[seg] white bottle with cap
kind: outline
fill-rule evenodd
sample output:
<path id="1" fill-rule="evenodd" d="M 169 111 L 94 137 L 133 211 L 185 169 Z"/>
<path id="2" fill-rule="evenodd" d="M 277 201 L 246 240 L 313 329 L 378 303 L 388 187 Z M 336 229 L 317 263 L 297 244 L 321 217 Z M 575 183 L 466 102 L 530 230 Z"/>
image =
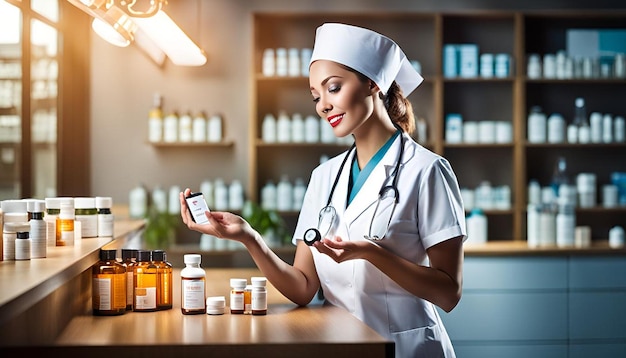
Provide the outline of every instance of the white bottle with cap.
<path id="1" fill-rule="evenodd" d="M 97 217 L 98 237 L 112 237 L 114 233 L 114 219 L 113 215 L 111 211 L 112 205 L 112 197 L 101 197 L 99 196 L 95 198 L 96 208 L 98 212 Z"/>
<path id="2" fill-rule="evenodd" d="M 266 183 L 262 189 L 261 194 L 261 207 L 266 210 L 276 210 L 277 204 L 277 189 L 275 184 L 271 180 Z"/>
<path id="3" fill-rule="evenodd" d="M 34 200 L 28 203 L 32 207 L 28 210 L 31 212 L 31 218 L 29 221 L 30 230 L 29 231 L 29 235 L 31 243 L 31 258 L 45 258 L 47 255 L 47 230 L 46 223 L 43 219 L 43 214 L 45 211 L 45 200 Z"/>
<path id="4" fill-rule="evenodd" d="M 195 314 L 206 313 L 206 271 L 200 267 L 201 259 L 201 255 L 197 254 L 184 254 L 184 261 L 185 267 L 181 271 L 181 312 L 186 315 Z"/>
<path id="5" fill-rule="evenodd" d="M 62 198 L 60 205 L 60 212 L 56 224 L 56 246 L 74 246 L 75 234 L 74 228 L 75 220 L 74 198 Z"/>
<path id="6" fill-rule="evenodd" d="M 305 138 L 305 129 L 304 120 L 301 114 L 297 113 L 293 113 L 291 121 L 291 138 L 292 142 L 296 143 L 300 143 L 304 142 Z"/>
<path id="7" fill-rule="evenodd" d="M 278 116 L 277 123 L 277 142 L 282 143 L 287 143 L 291 141 L 291 120 L 285 111 L 280 111 Z"/>
<path id="8" fill-rule="evenodd" d="M 624 229 L 620 226 L 615 226 L 609 230 L 609 246 L 612 248 L 619 248 L 624 247 L 625 243 L 625 234 Z"/>
<path id="9" fill-rule="evenodd" d="M 187 143 L 192 141 L 192 116 L 187 112 L 180 116 L 179 121 L 179 141 Z"/>
<path id="10" fill-rule="evenodd" d="M 287 176 L 283 175 L 280 181 L 277 186 L 277 210 L 282 211 L 287 211 L 292 210 L 293 206 L 293 192 L 292 185 L 289 181 Z"/>
<path id="11" fill-rule="evenodd" d="M 193 136 L 192 141 L 197 143 L 206 142 L 207 140 L 207 121 L 203 113 L 197 113 L 193 120 Z"/>
<path id="12" fill-rule="evenodd" d="M 223 132 L 222 123 L 223 123 L 221 115 L 217 114 L 214 114 L 209 118 L 207 128 L 208 128 L 207 137 L 208 142 L 213 143 L 217 143 L 222 141 L 223 137 Z"/>
<path id="13" fill-rule="evenodd" d="M 275 143 L 277 139 L 277 130 L 276 119 L 272 114 L 268 113 L 264 117 L 262 124 L 262 138 L 263 142 L 268 143 Z"/>
<path id="14" fill-rule="evenodd" d="M 228 204 L 229 206 L 228 197 L 228 189 L 225 183 L 222 178 L 217 178 L 214 182 L 214 205 L 216 210 L 221 211 L 228 210 Z"/>
<path id="15" fill-rule="evenodd" d="M 264 76 L 269 77 L 274 76 L 275 74 L 276 67 L 275 54 L 274 50 L 272 48 L 268 48 L 264 50 L 262 62 L 262 72 Z"/>
<path id="16" fill-rule="evenodd" d="M 546 120 L 546 115 L 542 111 L 541 107 L 537 106 L 533 106 L 530 111 L 528 118 L 528 141 L 531 143 L 546 143 L 547 135 L 546 131 L 547 127 Z"/>
<path id="17" fill-rule="evenodd" d="M 172 143 L 178 141 L 178 132 L 179 128 L 178 123 L 178 117 L 176 113 L 172 112 L 167 115 L 164 119 L 163 141 L 168 143 Z"/>
<path id="18" fill-rule="evenodd" d="M 320 122 L 318 118 L 312 115 L 308 115 L 305 119 L 305 129 L 306 133 L 305 138 L 305 142 L 310 143 L 316 143 L 320 141 Z"/>
<path id="19" fill-rule="evenodd" d="M 98 236 L 98 225 L 96 204 L 94 197 L 77 197 L 74 199 L 75 209 L 75 220 L 80 222 L 81 230 L 81 238 L 92 238 Z"/>
<path id="20" fill-rule="evenodd" d="M 243 187 L 240 181 L 235 179 L 231 183 L 229 187 L 228 199 L 229 203 L 228 206 L 230 210 L 240 210 L 243 208 L 244 200 L 244 196 Z"/>

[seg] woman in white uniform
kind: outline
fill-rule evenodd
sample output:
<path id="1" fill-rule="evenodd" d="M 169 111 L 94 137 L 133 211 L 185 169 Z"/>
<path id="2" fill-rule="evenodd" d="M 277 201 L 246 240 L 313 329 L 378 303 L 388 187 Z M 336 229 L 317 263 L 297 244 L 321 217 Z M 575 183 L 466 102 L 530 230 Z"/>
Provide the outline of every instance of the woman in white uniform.
<path id="1" fill-rule="evenodd" d="M 385 337 L 394 340 L 397 357 L 455 357 L 454 350 L 435 306 L 450 312 L 460 300 L 462 288 L 463 241 L 466 237 L 464 210 L 456 177 L 448 161 L 416 143 L 409 134 L 415 129 L 411 103 L 405 98 L 423 81 L 397 44 L 387 37 L 366 29 L 343 24 L 329 23 L 318 27 L 310 67 L 310 87 L 317 113 L 328 121 L 337 137 L 352 135 L 355 143 L 350 149 L 313 170 L 292 242 L 297 246 L 293 266 L 286 263 L 268 248 L 261 236 L 241 217 L 225 212 L 206 212 L 210 224 L 196 225 L 188 212 L 184 198 L 191 191 L 187 189 L 180 195 L 182 220 L 190 229 L 243 243 L 259 268 L 275 287 L 296 304 L 307 305 L 321 288 L 327 304 L 344 308 Z"/>

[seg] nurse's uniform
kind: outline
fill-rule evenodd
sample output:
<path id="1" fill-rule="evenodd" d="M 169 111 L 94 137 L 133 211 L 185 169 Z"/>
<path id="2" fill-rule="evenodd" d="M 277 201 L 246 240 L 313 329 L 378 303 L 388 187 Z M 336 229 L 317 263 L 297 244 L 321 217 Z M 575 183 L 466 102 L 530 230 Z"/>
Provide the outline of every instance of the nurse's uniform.
<path id="1" fill-rule="evenodd" d="M 339 263 L 311 248 L 317 271 L 327 303 L 344 308 L 385 337 L 395 341 L 396 357 L 456 357 L 450 340 L 434 305 L 409 293 L 366 260 L 351 260 Z M 441 242 L 460 236 L 466 239 L 465 216 L 457 180 L 447 160 L 417 144 L 409 135 L 403 133 L 405 145 L 397 182 L 399 197 L 386 237 L 375 243 L 415 264 L 428 266 L 427 249 Z M 317 167 L 313 172 L 306 193 L 292 242 L 302 240 L 307 229 L 317 227 L 319 212 L 326 205 L 335 178 L 339 175 L 339 181 L 331 199 L 339 219 L 335 234 L 345 240 L 366 240 L 380 190 L 383 185 L 390 185 L 399 155 L 401 139 L 398 135 L 351 202 L 347 205 L 350 165 L 346 165 L 340 174 L 339 169 L 346 152 Z M 352 68 L 376 83 L 382 93 L 386 94 L 394 80 L 407 97 L 424 79 L 413 68 L 403 52 L 393 40 L 368 29 L 342 24 L 327 23 L 317 28 L 314 48 L 310 63 L 319 60 L 330 60 Z M 347 164 L 351 162 L 355 151 L 351 151 Z"/>
<path id="2" fill-rule="evenodd" d="M 385 337 L 396 341 L 396 357 L 417 357 L 416 352 L 425 357 L 455 357 L 454 352 L 448 336 L 434 305 L 409 293 L 366 260 L 352 260 L 339 263 L 311 248 L 321 284 L 327 303 L 346 309 Z M 399 201 L 393 215 L 386 237 L 376 243 L 399 256 L 420 265 L 428 265 L 426 249 L 445 240 L 466 235 L 464 211 L 456 178 L 448 162 L 444 159 L 419 145 L 405 133 L 406 142 L 398 179 Z M 350 168 L 347 164 L 340 175 L 331 203 L 337 211 L 339 224 L 335 234 L 345 240 L 365 240 L 381 186 L 390 182 L 399 153 L 400 137 L 396 139 L 348 207 L 346 209 L 347 193 Z M 294 244 L 302 238 L 306 230 L 317 225 L 319 211 L 324 207 L 345 153 L 331 159 L 314 170 L 306 194 L 293 239 Z M 347 162 L 352 162 L 353 150 Z"/>

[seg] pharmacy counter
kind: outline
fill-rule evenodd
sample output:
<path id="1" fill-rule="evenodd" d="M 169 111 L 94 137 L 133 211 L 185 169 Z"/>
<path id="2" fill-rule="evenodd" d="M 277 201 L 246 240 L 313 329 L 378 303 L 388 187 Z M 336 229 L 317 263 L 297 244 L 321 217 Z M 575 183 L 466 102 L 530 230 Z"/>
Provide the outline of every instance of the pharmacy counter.
<path id="1" fill-rule="evenodd" d="M 299 307 L 290 302 L 268 282 L 268 313 L 264 315 L 230 314 L 228 307 L 223 315 L 182 315 L 180 308 L 180 269 L 174 269 L 173 309 L 154 312 L 128 312 L 119 316 L 94 316 L 88 311 L 75 316 L 53 342 L 34 346 L 16 346 L 0 347 L 8 353 L 48 353 L 68 354 L 72 356 L 109 357 L 143 356 L 162 357 L 197 354 L 202 356 L 237 357 L 318 357 L 343 355 L 365 357 L 393 357 L 394 345 L 347 312 L 338 308 L 319 305 Z M 250 277 L 262 275 L 257 269 L 207 269 L 207 296 L 225 296 L 228 305 L 229 278 L 244 278 L 249 281 Z"/>
<path id="2" fill-rule="evenodd" d="M 64 247 L 48 247 L 46 258 L 42 258 L 22 261 L 0 261 L 0 349 L 7 344 L 17 345 L 46 343 L 54 340 L 60 332 L 74 316 L 90 308 L 91 302 L 90 296 L 91 282 L 90 268 L 99 258 L 99 248 L 120 248 L 139 233 L 145 226 L 145 220 L 115 219 L 114 237 L 85 238 L 76 242 L 74 246 Z"/>

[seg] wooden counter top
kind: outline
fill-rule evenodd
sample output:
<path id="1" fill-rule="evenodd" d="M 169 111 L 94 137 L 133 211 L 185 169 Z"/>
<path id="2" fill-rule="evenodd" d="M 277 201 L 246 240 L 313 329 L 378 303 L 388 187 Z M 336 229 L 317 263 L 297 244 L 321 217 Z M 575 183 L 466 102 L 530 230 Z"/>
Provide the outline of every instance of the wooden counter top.
<path id="1" fill-rule="evenodd" d="M 392 357 L 394 350 L 393 342 L 386 340 L 346 311 L 335 307 L 316 305 L 299 307 L 289 301 L 268 282 L 268 315 L 260 316 L 230 314 L 228 307 L 224 315 L 182 315 L 180 308 L 180 269 L 175 269 L 173 276 L 173 309 L 154 312 L 127 312 L 120 316 L 103 317 L 86 314 L 75 317 L 52 345 L 26 349 L 73 354 L 88 354 L 93 357 L 128 356 L 139 354 L 143 356 L 161 357 L 185 354 L 201 354 L 205 356 L 259 357 L 321 357 L 325 354 L 335 356 L 343 351 L 349 356 L 368 357 Z M 207 269 L 207 296 L 224 295 L 228 306 L 230 288 L 229 283 L 230 278 L 244 278 L 249 281 L 250 277 L 263 275 L 256 269 Z M 24 349 L 13 348 L 18 352 Z"/>
<path id="2" fill-rule="evenodd" d="M 83 297 L 90 276 L 84 274 L 90 272 L 90 268 L 99 258 L 99 250 L 104 247 L 117 249 L 123 246 L 127 240 L 140 232 L 145 225 L 145 221 L 125 218 L 119 219 L 115 218 L 114 237 L 86 238 L 75 242 L 75 246 L 63 247 L 47 247 L 47 257 L 21 261 L 0 261 L 0 347 L 6 344 L 16 344 L 49 342 L 57 336 L 60 331 L 74 315 L 85 310 L 85 306 L 90 297 Z"/>

